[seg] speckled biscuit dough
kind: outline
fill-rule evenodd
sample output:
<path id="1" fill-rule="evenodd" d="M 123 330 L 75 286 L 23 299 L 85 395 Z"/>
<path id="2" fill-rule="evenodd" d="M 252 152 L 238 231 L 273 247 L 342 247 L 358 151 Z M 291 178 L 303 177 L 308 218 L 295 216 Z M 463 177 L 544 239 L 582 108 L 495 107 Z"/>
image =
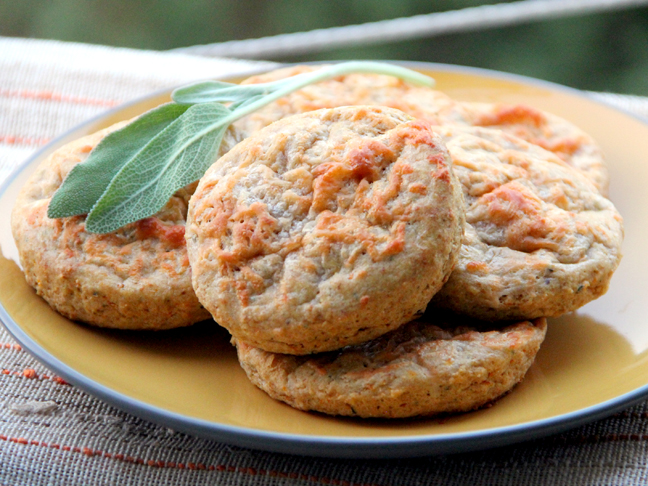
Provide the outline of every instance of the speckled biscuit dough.
<path id="1" fill-rule="evenodd" d="M 213 165 L 201 180 L 190 202 L 186 236 L 196 294 L 217 321 L 239 339 L 266 350 L 294 354 L 304 354 L 334 349 L 368 340 L 395 328 L 416 316 L 445 281 L 455 263 L 463 230 L 463 201 L 444 145 L 425 123 L 417 121 L 399 111 L 380 107 L 350 107 L 312 112 L 284 119 L 250 136 Z"/>
<path id="2" fill-rule="evenodd" d="M 390 76 L 367 74 L 352 74 L 311 85 L 278 100 L 238 122 L 237 126 L 246 132 L 251 133 L 283 117 L 316 109 L 350 105 L 381 105 L 399 109 L 415 117 L 438 125 L 455 124 L 496 128 L 519 137 L 553 152 L 567 163 L 584 172 L 596 185 L 603 194 L 607 194 L 609 181 L 607 169 L 601 149 L 589 135 L 568 121 L 549 113 L 524 105 L 464 102 L 455 101 L 440 91 L 424 87 L 414 86 Z M 319 66 L 292 66 L 249 78 L 242 84 L 251 84 L 267 82 L 319 69 Z"/>
<path id="3" fill-rule="evenodd" d="M 128 329 L 165 329 L 185 326 L 210 317 L 193 292 L 184 236 L 187 206 L 195 184 L 182 189 L 175 194 L 161 211 L 152 217 L 144 219 L 107 234 L 90 234 L 85 231 L 85 216 L 51 219 L 47 217 L 47 208 L 51 198 L 73 166 L 85 160 L 93 148 L 109 133 L 123 126 L 124 122 L 77 140 L 57 150 L 40 165 L 20 193 L 12 214 L 12 230 L 27 281 L 56 311 L 71 319 L 102 327 Z M 222 150 L 235 143 L 233 132 L 228 133 Z"/>
<path id="4" fill-rule="evenodd" d="M 590 180 L 546 150 L 500 131 L 474 127 L 446 127 L 433 127 L 444 139 L 453 160 L 454 172 L 462 184 L 466 209 L 466 227 L 459 261 L 448 282 L 433 300 L 433 304 L 478 318 L 487 320 L 528 319 L 557 316 L 574 310 L 605 293 L 613 273 L 620 261 L 623 232 L 622 219 L 613 204 L 599 193 Z"/>
<path id="5" fill-rule="evenodd" d="M 445 320 L 425 316 L 373 341 L 335 351 L 308 356 L 297 356 L 267 352 L 235 340 L 240 363 L 250 380 L 273 398 L 285 402 L 298 409 L 336 415 L 383 418 L 400 418 L 469 411 L 486 405 L 509 391 L 522 380 L 534 360 L 546 333 L 546 318 L 516 323 L 500 329 L 486 331 L 466 326 L 465 319 L 456 316 Z"/>

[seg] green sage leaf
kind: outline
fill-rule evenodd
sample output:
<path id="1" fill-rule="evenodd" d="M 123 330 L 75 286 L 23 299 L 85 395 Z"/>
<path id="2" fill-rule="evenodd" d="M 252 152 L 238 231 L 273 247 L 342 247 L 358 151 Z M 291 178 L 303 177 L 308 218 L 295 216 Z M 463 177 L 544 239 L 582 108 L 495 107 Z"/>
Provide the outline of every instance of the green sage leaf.
<path id="1" fill-rule="evenodd" d="M 104 193 L 111 181 L 121 168 L 139 152 L 154 137 L 185 112 L 189 107 L 172 103 L 167 103 L 145 113 L 126 126 L 106 136 L 93 150 L 84 162 L 74 166 L 52 198 L 48 207 L 48 217 L 56 218 L 79 215 L 88 213 Z"/>
<path id="2" fill-rule="evenodd" d="M 174 192 L 201 177 L 209 166 L 216 160 L 221 141 L 229 125 L 215 126 L 215 121 L 226 118 L 231 112 L 223 105 L 216 103 L 192 105 L 186 112 L 155 137 L 121 168 L 86 219 L 86 228 L 88 232 L 103 233 L 113 231 L 129 223 L 151 216 L 164 206 Z"/>
<path id="3" fill-rule="evenodd" d="M 209 102 L 231 102 L 238 103 L 250 97 L 271 95 L 272 101 L 310 84 L 347 74 L 356 73 L 368 73 L 389 75 L 397 77 L 416 85 L 432 87 L 435 83 L 433 78 L 400 66 L 378 62 L 366 61 L 352 61 L 327 66 L 320 69 L 265 83 L 239 85 L 217 81 L 200 82 L 177 89 L 172 94 L 172 99 L 178 103 L 193 104 Z"/>
<path id="4" fill-rule="evenodd" d="M 236 113 L 239 113 L 235 110 L 239 110 L 255 103 L 259 100 L 263 99 L 265 95 L 257 95 L 251 97 L 229 105 L 230 110 Z"/>
<path id="5" fill-rule="evenodd" d="M 217 81 L 207 81 L 176 89 L 172 94 L 172 98 L 176 103 L 187 104 L 195 104 L 211 102 L 220 102 L 225 103 L 230 102 L 237 103 L 246 100 L 251 97 L 260 96 L 270 93 L 276 89 L 272 83 L 241 85 Z"/>

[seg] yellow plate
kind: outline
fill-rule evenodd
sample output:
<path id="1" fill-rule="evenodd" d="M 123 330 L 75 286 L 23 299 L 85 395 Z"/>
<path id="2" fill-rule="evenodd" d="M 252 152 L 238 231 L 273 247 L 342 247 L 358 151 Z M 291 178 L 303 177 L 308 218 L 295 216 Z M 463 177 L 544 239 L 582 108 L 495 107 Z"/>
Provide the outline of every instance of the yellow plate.
<path id="1" fill-rule="evenodd" d="M 192 328 L 156 333 L 117 332 L 95 329 L 69 321 L 51 310 L 27 285 L 18 266 L 16 250 L 10 234 L 9 217 L 16 194 L 34 168 L 54 149 L 72 140 L 142 112 L 168 99 L 169 93 L 159 94 L 114 110 L 79 127 L 44 148 L 15 173 L 0 191 L 0 318 L 17 340 L 43 363 L 77 386 L 131 413 L 178 430 L 242 446 L 308 455 L 360 457 L 388 457 L 465 451 L 510 443 L 555 432 L 604 416 L 648 396 L 648 288 L 644 281 L 648 272 L 648 258 L 644 255 L 648 238 L 648 126 L 632 116 L 587 98 L 580 92 L 544 82 L 494 72 L 443 65 L 414 63 L 406 64 L 436 78 L 439 89 L 460 100 L 524 102 L 566 118 L 594 136 L 606 154 L 612 178 L 610 195 L 625 219 L 626 235 L 623 260 L 606 295 L 575 313 L 550 321 L 547 339 L 523 384 L 490 408 L 457 416 L 432 419 L 385 421 L 335 418 L 298 411 L 271 399 L 249 383 L 239 366 L 225 331 L 203 323 Z"/>

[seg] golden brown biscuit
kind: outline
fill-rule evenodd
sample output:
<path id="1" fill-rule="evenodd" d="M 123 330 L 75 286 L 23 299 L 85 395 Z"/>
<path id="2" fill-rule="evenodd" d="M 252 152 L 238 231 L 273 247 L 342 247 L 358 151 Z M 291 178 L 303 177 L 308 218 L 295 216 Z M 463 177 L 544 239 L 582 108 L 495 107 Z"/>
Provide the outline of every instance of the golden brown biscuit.
<path id="1" fill-rule="evenodd" d="M 447 109 L 448 117 L 443 113 L 440 117 L 443 125 L 453 122 L 467 125 L 498 129 L 541 147 L 553 153 L 568 164 L 583 172 L 596 186 L 602 194 L 607 195 L 609 183 L 609 176 L 602 152 L 592 137 L 571 123 L 555 115 L 521 104 L 514 105 L 510 104 L 480 103 L 462 102 L 452 109 L 452 115 Z"/>
<path id="2" fill-rule="evenodd" d="M 381 105 L 399 109 L 410 115 L 437 125 L 456 124 L 497 128 L 551 151 L 570 165 L 585 173 L 605 196 L 607 192 L 609 179 L 606 165 L 601 150 L 592 137 L 571 123 L 559 117 L 522 104 L 514 105 L 487 103 L 457 102 L 439 91 L 430 88 L 414 86 L 390 76 L 367 74 L 350 74 L 308 86 L 274 102 L 238 122 L 237 126 L 246 132 L 251 133 L 283 117 L 318 109 L 352 105 Z M 242 84 L 253 84 L 272 81 L 319 69 L 321 66 L 292 66 L 249 78 Z"/>
<path id="3" fill-rule="evenodd" d="M 239 339 L 269 351 L 302 354 L 329 350 L 371 339 L 410 320 L 423 309 L 453 268 L 460 244 L 463 225 L 463 201 L 443 142 L 424 124 L 399 111 L 380 107 L 348 107 L 312 112 L 284 119 L 250 136 L 214 164 L 202 178 L 190 202 L 186 235 L 196 294 L 215 319 Z"/>
<path id="4" fill-rule="evenodd" d="M 241 365 L 252 382 L 271 396 L 301 410 L 311 410 L 336 415 L 389 418 L 400 418 L 449 412 L 465 412 L 481 407 L 506 393 L 522 380 L 535 358 L 546 332 L 545 318 L 512 324 L 502 329 L 483 330 L 483 322 L 476 329 L 473 323 L 456 316 L 444 319 L 426 316 L 369 342 L 330 352 L 307 356 L 295 356 L 268 352 L 235 340 Z"/>
<path id="5" fill-rule="evenodd" d="M 613 204 L 601 194 L 582 173 L 569 166 L 550 152 L 500 131 L 475 127 L 433 127 L 444 139 L 453 160 L 454 171 L 463 188 L 466 207 L 466 227 L 459 261 L 448 282 L 433 300 L 433 304 L 478 318 L 491 320 L 522 319 L 557 316 L 574 310 L 605 293 L 613 273 L 620 261 L 623 232 L 622 219 Z"/>
<path id="6" fill-rule="evenodd" d="M 437 115 L 442 112 L 450 113 L 456 102 L 442 92 L 428 88 L 415 86 L 392 76 L 372 74 L 348 74 L 307 86 L 276 101 L 238 121 L 235 125 L 243 131 L 251 134 L 273 122 L 292 115 L 327 108 L 357 105 L 384 106 L 400 110 L 416 118 L 424 120 L 432 124 L 442 123 Z M 245 80 L 240 84 L 255 84 L 273 81 L 304 73 L 316 71 L 323 66 L 311 66 L 297 65 L 254 76 Z M 463 112 L 456 115 L 463 116 Z"/>
<path id="7" fill-rule="evenodd" d="M 184 238 L 187 204 L 195 184 L 178 191 L 157 215 L 133 223 L 109 234 L 90 234 L 85 231 L 85 216 L 51 219 L 47 217 L 47 208 L 51 198 L 73 166 L 83 161 L 104 136 L 125 124 L 120 123 L 97 133 L 84 137 L 57 150 L 40 165 L 20 193 L 12 214 L 12 231 L 19 251 L 21 264 L 28 282 L 54 309 L 68 318 L 103 327 L 127 329 L 165 329 L 188 325 L 211 316 L 200 304 L 191 286 L 190 270 Z M 231 131 L 227 136 L 222 151 L 234 143 Z"/>

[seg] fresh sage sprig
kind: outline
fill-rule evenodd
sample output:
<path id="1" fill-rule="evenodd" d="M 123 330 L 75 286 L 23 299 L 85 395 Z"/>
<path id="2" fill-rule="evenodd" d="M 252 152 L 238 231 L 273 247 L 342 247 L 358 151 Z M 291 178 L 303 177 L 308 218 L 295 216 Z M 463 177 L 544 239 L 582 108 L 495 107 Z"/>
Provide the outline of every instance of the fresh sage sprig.
<path id="1" fill-rule="evenodd" d="M 235 121 L 292 92 L 314 83 L 350 73 L 370 73 L 392 75 L 417 85 L 434 86 L 434 79 L 403 67 L 384 63 L 356 61 L 331 65 L 315 71 L 268 83 L 240 85 L 217 81 L 198 83 L 175 90 L 172 94 L 173 102 L 162 105 L 144 114 L 126 126 L 108 135 L 95 147 L 86 160 L 73 168 L 51 200 L 48 209 L 48 218 L 58 218 L 86 214 L 86 231 L 94 233 L 105 233 L 113 231 L 127 224 L 153 215 L 160 210 L 177 190 L 200 178 L 216 159 L 221 142 L 228 127 Z"/>

